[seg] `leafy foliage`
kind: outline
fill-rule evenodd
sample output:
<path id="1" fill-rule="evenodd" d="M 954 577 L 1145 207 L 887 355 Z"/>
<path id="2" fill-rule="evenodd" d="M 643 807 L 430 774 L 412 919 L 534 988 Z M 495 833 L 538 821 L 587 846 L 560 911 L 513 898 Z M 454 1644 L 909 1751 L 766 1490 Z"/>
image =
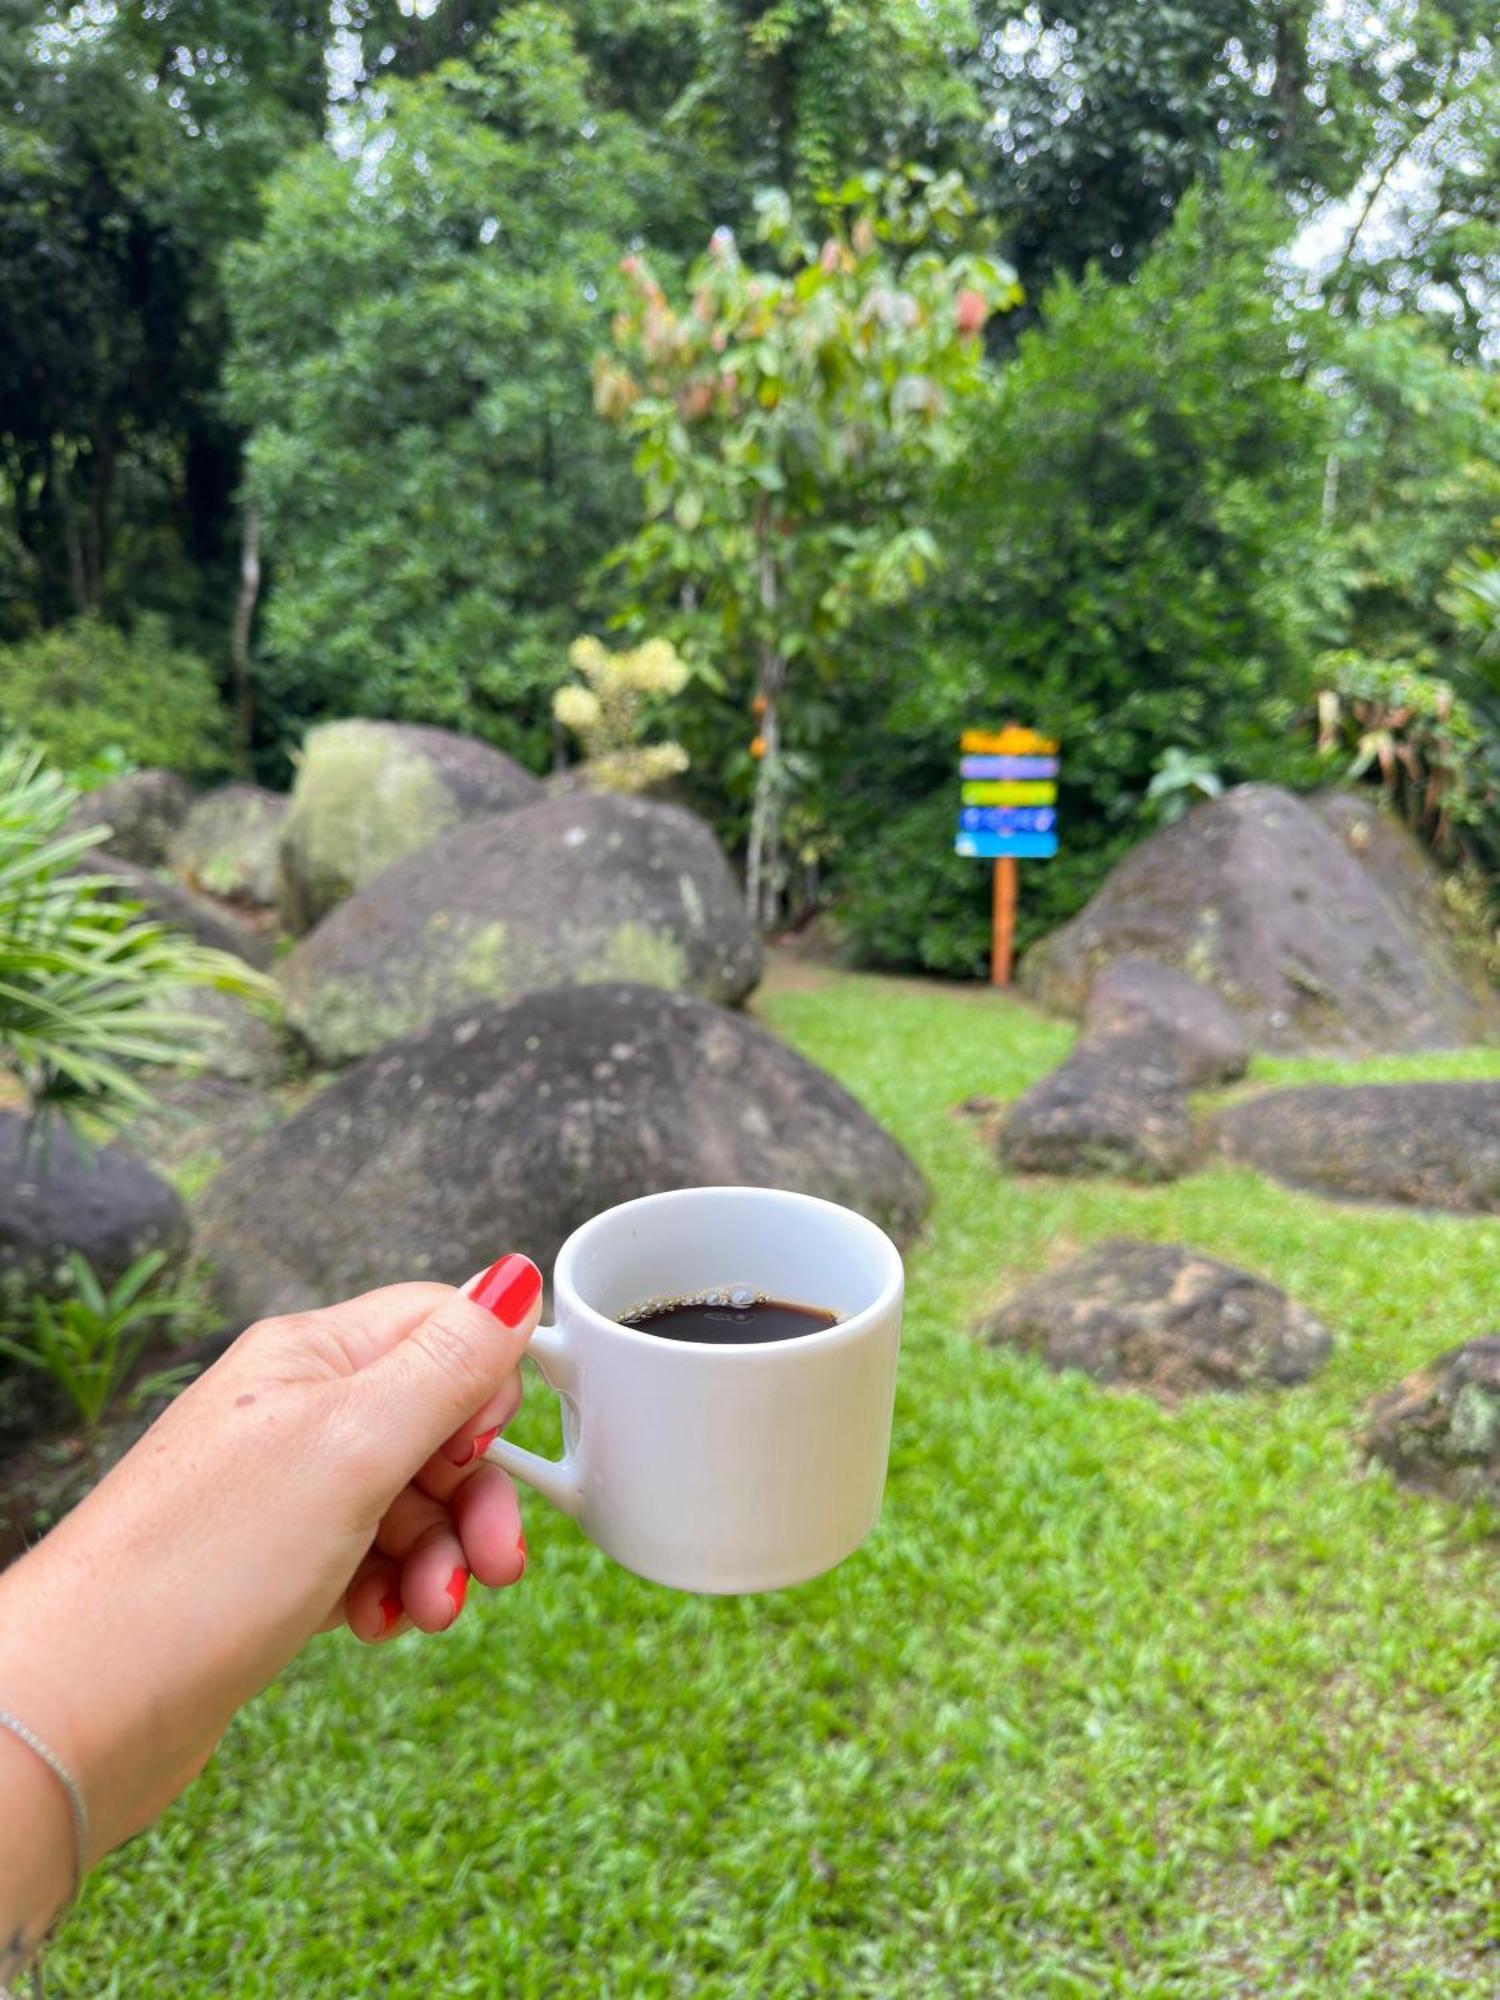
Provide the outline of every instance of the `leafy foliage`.
<path id="1" fill-rule="evenodd" d="M 689 278 L 689 302 L 676 308 L 641 258 L 625 260 L 632 297 L 615 321 L 616 354 L 595 365 L 596 406 L 633 436 L 647 519 L 623 558 L 642 598 L 657 606 L 687 596 L 698 611 L 694 629 L 712 645 L 714 674 L 753 700 L 755 785 L 747 864 L 747 901 L 761 920 L 774 921 L 785 882 L 779 831 L 797 777 L 783 750 L 782 700 L 793 673 L 837 679 L 844 637 L 869 607 L 901 604 L 926 577 L 939 553 L 931 532 L 909 508 L 927 469 L 950 449 L 957 407 L 981 382 L 980 333 L 989 314 L 1015 301 L 1009 269 L 958 245 L 970 207 L 960 181 L 912 172 L 902 180 L 852 182 L 826 203 L 822 241 L 803 232 L 785 193 L 770 191 L 761 200 L 761 232 L 781 269 L 751 271 L 729 232 L 720 230 Z"/>
<path id="2" fill-rule="evenodd" d="M 60 625 L 37 637 L 0 650 L 0 725 L 41 745 L 56 763 L 98 782 L 124 768 L 161 764 L 188 775 L 203 776 L 224 770 L 226 724 L 212 676 L 202 659 L 172 646 L 165 619 L 148 615 L 138 619 L 129 634 L 92 617 Z"/>
<path id="3" fill-rule="evenodd" d="M 1450 672 L 1455 662 L 1452 625 L 1443 612 L 1444 579 L 1470 546 L 1483 540 L 1500 511 L 1500 382 L 1488 371 L 1457 367 L 1430 330 L 1406 319 L 1342 331 L 1330 346 L 1328 381 L 1334 424 L 1324 463 L 1323 527 L 1332 545 L 1344 602 L 1339 622 L 1341 644 L 1375 658 L 1413 659 L 1426 668 Z"/>
<path id="4" fill-rule="evenodd" d="M 140 914 L 139 906 L 111 898 L 108 879 L 76 871 L 84 854 L 107 835 L 99 826 L 62 832 L 76 794 L 45 766 L 38 751 L 13 744 L 0 747 L 0 1070 L 16 1079 L 33 1113 L 49 1109 L 107 1127 L 150 1101 L 143 1066 L 190 1067 L 211 1025 L 172 1006 L 172 990 L 202 984 L 249 995 L 269 993 L 269 983 L 234 957 L 196 945 Z"/>
<path id="5" fill-rule="evenodd" d="M 683 692 L 690 672 L 669 640 L 649 640 L 636 647 L 612 655 L 596 638 L 586 637 L 575 642 L 568 656 L 581 679 L 557 690 L 552 702 L 554 717 L 585 745 L 589 783 L 604 790 L 637 793 L 687 770 L 688 754 L 676 741 L 645 742 L 651 707 Z"/>
<path id="6" fill-rule="evenodd" d="M 201 1312 L 201 1301 L 192 1291 L 167 1292 L 153 1285 L 167 1259 L 159 1249 L 139 1257 L 106 1291 L 87 1260 L 75 1250 L 65 1259 L 72 1293 L 58 1300 L 33 1299 L 33 1323 L 29 1338 L 0 1337 L 0 1354 L 48 1376 L 86 1428 L 95 1429 L 119 1399 L 154 1328 L 171 1320 L 181 1326 Z M 159 1372 L 137 1388 L 133 1400 L 171 1392 L 193 1371 L 182 1369 Z"/>
<path id="7" fill-rule="evenodd" d="M 1181 745 L 1169 745 L 1163 752 L 1146 791 L 1147 802 L 1154 806 L 1158 820 L 1163 824 L 1175 823 L 1199 799 L 1217 797 L 1223 792 L 1223 782 L 1210 759 L 1203 753 L 1184 750 Z"/>
<path id="8" fill-rule="evenodd" d="M 1453 687 L 1410 661 L 1373 660 L 1352 650 L 1327 655 L 1320 664 L 1326 682 L 1319 696 L 1320 748 L 1325 755 L 1348 752 L 1343 775 L 1354 781 L 1369 774 L 1377 777 L 1398 811 L 1446 857 L 1461 855 L 1487 876 L 1500 868 L 1500 736 L 1493 736 Z"/>
<path id="9" fill-rule="evenodd" d="M 591 566 L 616 536 L 630 496 L 622 451 L 589 416 L 588 363 L 601 328 L 598 296 L 655 170 L 640 134 L 590 103 L 583 68 L 555 11 L 527 6 L 507 12 L 472 60 L 411 83 L 392 83 L 362 126 L 359 154 L 308 149 L 270 185 L 263 236 L 235 255 L 229 281 L 237 344 L 229 378 L 233 411 L 255 431 L 249 471 L 277 581 L 266 612 L 264 686 L 284 728 L 325 714 L 365 714 L 429 720 L 488 735 L 539 761 L 547 749 L 546 708 Z"/>
<path id="10" fill-rule="evenodd" d="M 1252 175 L 1233 173 L 1218 194 L 1193 194 L 1128 288 L 1097 274 L 1053 288 L 991 395 L 974 402 L 963 449 L 940 486 L 934 527 L 952 557 L 941 578 L 941 604 L 922 608 L 920 624 L 873 654 L 867 740 L 858 795 L 833 807 L 847 848 L 869 858 L 849 876 L 846 915 L 852 934 L 882 962 L 952 969 L 952 947 L 928 957 L 934 922 L 923 910 L 902 948 L 890 918 L 907 882 L 951 873 L 930 854 L 944 814 L 911 809 L 913 798 L 940 797 L 952 828 L 957 737 L 965 726 L 1024 721 L 1061 740 L 1060 859 L 1024 870 L 1021 941 L 1038 914 L 1065 914 L 1087 895 L 1125 844 L 1146 830 L 1143 800 L 1168 748 L 1208 761 L 1225 778 L 1314 779 L 1315 759 L 1292 740 L 1292 722 L 1313 695 L 1312 656 L 1339 597 L 1320 539 L 1322 466 L 1329 425 L 1328 401 L 1299 365 L 1304 334 L 1266 289 L 1263 274 L 1287 226 L 1279 206 Z M 966 893 L 968 960 L 977 959 L 988 920 L 982 881 Z M 876 926 L 861 908 L 871 894 L 886 914 Z"/>
<path id="11" fill-rule="evenodd" d="M 984 188 L 986 203 L 1001 218 L 1029 296 L 1060 276 L 1079 276 L 1092 259 L 1125 277 L 1149 250 L 1191 188 L 1213 182 L 1226 155 L 1251 153 L 1303 215 L 1350 195 L 1349 219 L 1322 277 L 1336 302 L 1355 296 L 1372 317 L 1395 302 L 1424 309 L 1472 348 L 1494 287 L 1497 234 L 1493 209 L 1495 118 L 1494 9 L 1483 0 L 1425 0 L 1352 9 L 1255 0 L 1061 0 L 1025 10 L 979 0 L 980 45 L 971 70 L 989 116 L 993 173 Z"/>

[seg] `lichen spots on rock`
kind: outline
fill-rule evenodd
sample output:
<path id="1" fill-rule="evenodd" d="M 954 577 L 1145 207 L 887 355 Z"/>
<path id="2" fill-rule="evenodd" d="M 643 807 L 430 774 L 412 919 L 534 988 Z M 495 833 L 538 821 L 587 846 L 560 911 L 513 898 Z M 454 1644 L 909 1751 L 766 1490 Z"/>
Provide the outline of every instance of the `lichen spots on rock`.
<path id="1" fill-rule="evenodd" d="M 495 920 L 475 929 L 463 945 L 454 967 L 457 982 L 475 993 L 496 996 L 508 991 L 506 963 L 507 927 L 503 921 Z"/>
<path id="2" fill-rule="evenodd" d="M 720 1002 L 740 1000 L 760 976 L 761 952 L 732 874 L 707 825 L 681 809 L 599 796 L 553 800 L 469 822 L 393 865 L 320 923 L 280 967 L 291 1022 L 323 1060 L 341 1061 L 377 1047 L 376 1033 L 417 1027 L 479 995 L 505 997 L 546 988 L 626 980 L 693 991 Z M 354 1010 L 339 993 L 325 1006 L 323 990 L 357 986 L 371 1026 L 360 1035 Z"/>
<path id="3" fill-rule="evenodd" d="M 682 984 L 686 973 L 686 956 L 680 943 L 664 931 L 657 931 L 644 924 L 627 922 L 619 926 L 610 938 L 598 963 L 597 977 L 600 982 L 629 981 L 671 988 Z"/>

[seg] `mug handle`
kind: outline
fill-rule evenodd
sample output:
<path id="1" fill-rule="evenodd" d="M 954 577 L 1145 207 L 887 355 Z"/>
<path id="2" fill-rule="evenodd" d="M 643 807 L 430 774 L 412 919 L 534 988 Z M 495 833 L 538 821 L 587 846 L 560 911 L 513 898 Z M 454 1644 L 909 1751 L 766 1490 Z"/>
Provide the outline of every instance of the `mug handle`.
<path id="1" fill-rule="evenodd" d="M 573 1453 L 566 1452 L 559 1460 L 548 1459 L 498 1437 L 484 1456 L 524 1482 L 557 1509 L 570 1516 L 577 1516 L 582 1498 L 581 1481 Z M 538 1367 L 546 1384 L 560 1395 L 569 1395 L 574 1390 L 576 1379 L 571 1356 L 560 1327 L 537 1326 L 526 1349 Z"/>

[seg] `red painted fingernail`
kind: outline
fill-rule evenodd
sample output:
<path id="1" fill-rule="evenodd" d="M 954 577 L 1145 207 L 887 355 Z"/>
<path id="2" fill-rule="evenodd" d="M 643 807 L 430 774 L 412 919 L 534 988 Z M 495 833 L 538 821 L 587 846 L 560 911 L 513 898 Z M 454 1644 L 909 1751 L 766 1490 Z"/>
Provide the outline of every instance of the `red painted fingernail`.
<path id="1" fill-rule="evenodd" d="M 469 1572 L 464 1567 L 456 1567 L 444 1589 L 453 1605 L 453 1616 L 455 1620 L 463 1609 L 469 1580 Z"/>
<path id="2" fill-rule="evenodd" d="M 541 1273 L 531 1260 L 520 1254 L 512 1253 L 500 1259 L 464 1288 L 468 1296 L 511 1329 L 518 1327 L 525 1318 L 539 1295 L 542 1287 Z"/>
<path id="3" fill-rule="evenodd" d="M 391 1591 L 380 1602 L 381 1621 L 379 1636 L 383 1637 L 399 1622 L 403 1614 L 403 1605 L 399 1595 Z"/>
<path id="4" fill-rule="evenodd" d="M 475 1458 L 487 1451 L 498 1435 L 498 1425 L 472 1439 L 464 1441 L 450 1441 L 443 1446 L 443 1456 L 456 1467 L 461 1468 L 473 1462 Z"/>

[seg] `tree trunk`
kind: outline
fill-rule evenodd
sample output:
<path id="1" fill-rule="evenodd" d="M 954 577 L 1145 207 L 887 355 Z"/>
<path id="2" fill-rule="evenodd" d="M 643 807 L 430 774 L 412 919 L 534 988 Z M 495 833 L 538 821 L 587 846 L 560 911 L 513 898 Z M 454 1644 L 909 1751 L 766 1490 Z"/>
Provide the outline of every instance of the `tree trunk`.
<path id="1" fill-rule="evenodd" d="M 102 608 L 109 553 L 112 500 L 118 456 L 116 438 L 107 433 L 97 444 L 89 509 L 89 528 L 86 571 L 89 610 L 97 614 Z"/>
<path id="2" fill-rule="evenodd" d="M 65 446 L 54 443 L 50 452 L 52 483 L 57 500 L 68 564 L 69 584 L 75 615 L 84 616 L 89 607 L 85 577 L 83 551 L 76 515 L 72 502 Z"/>
<path id="3" fill-rule="evenodd" d="M 1281 145 L 1291 147 L 1300 135 L 1304 121 L 1308 80 L 1308 55 L 1309 11 L 1302 0 L 1296 0 L 1296 4 L 1285 5 L 1275 18 L 1273 99 L 1278 111 L 1277 139 Z"/>
<path id="4" fill-rule="evenodd" d="M 757 679 L 757 732 L 762 741 L 762 753 L 757 764 L 746 865 L 746 908 L 752 922 L 769 929 L 776 921 L 778 898 L 775 864 L 779 840 L 779 699 L 786 678 L 786 664 L 774 636 L 774 616 L 780 599 L 768 506 L 762 501 L 755 522 L 759 603 L 765 619 Z"/>
<path id="5" fill-rule="evenodd" d="M 763 653 L 757 690 L 766 705 L 758 720 L 758 732 L 763 742 L 763 752 L 757 764 L 746 868 L 746 908 L 752 922 L 767 930 L 774 925 L 778 912 L 778 892 L 775 869 L 778 840 L 779 724 L 778 693 L 785 666 L 769 647 Z"/>
<path id="6" fill-rule="evenodd" d="M 1340 470 L 1340 459 L 1337 451 L 1330 451 L 1325 458 L 1321 511 L 1321 525 L 1325 531 L 1332 529 L 1337 511 Z"/>
<path id="7" fill-rule="evenodd" d="M 239 742 L 238 762 L 247 778 L 253 771 L 254 691 L 250 654 L 252 623 L 261 580 L 259 553 L 259 512 L 256 502 L 247 502 L 242 519 L 240 581 L 231 627 L 230 650 L 234 682 Z"/>

